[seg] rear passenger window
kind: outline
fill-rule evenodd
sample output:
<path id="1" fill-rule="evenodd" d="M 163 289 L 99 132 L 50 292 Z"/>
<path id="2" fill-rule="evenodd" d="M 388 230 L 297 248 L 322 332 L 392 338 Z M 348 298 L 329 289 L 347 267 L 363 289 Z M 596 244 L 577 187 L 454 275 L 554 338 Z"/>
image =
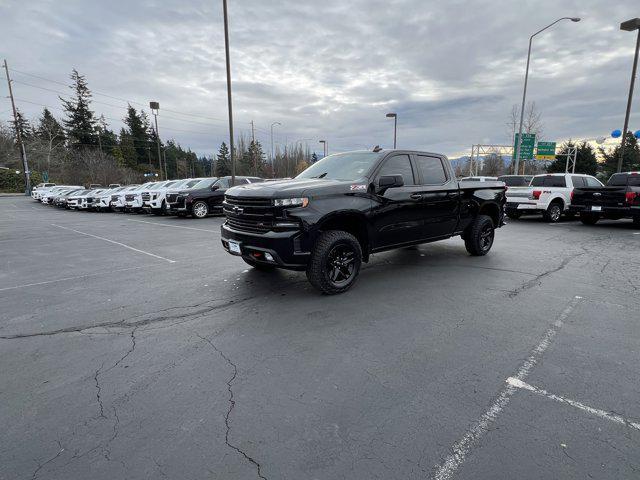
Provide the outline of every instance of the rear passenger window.
<path id="1" fill-rule="evenodd" d="M 576 188 L 586 187 L 585 181 L 585 178 L 580 176 L 572 176 L 571 179 L 572 179 L 573 187 Z"/>
<path id="2" fill-rule="evenodd" d="M 441 159 L 436 157 L 432 157 L 421 155 L 417 155 L 417 167 L 421 175 L 423 185 L 436 185 L 445 183 L 447 179 L 443 164 Z"/>
<path id="3" fill-rule="evenodd" d="M 403 175 L 404 185 L 415 185 L 414 174 L 411 165 L 409 155 L 396 155 L 386 160 L 379 173 L 378 172 L 378 177 L 390 175 Z"/>
<path id="4" fill-rule="evenodd" d="M 554 176 L 550 177 L 545 178 L 545 186 L 554 187 L 566 187 L 566 181 L 564 176 Z"/>

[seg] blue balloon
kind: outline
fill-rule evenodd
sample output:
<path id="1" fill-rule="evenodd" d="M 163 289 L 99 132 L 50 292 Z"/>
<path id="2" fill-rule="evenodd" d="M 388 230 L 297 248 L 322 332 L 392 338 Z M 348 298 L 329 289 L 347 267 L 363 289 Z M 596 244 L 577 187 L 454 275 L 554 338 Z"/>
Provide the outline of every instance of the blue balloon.
<path id="1" fill-rule="evenodd" d="M 640 139 L 640 130 L 638 130 L 635 132 L 634 133 L 635 138 Z"/>
<path id="2" fill-rule="evenodd" d="M 614 138 L 618 138 L 621 137 L 622 133 L 620 129 L 617 129 L 611 132 L 611 136 Z"/>

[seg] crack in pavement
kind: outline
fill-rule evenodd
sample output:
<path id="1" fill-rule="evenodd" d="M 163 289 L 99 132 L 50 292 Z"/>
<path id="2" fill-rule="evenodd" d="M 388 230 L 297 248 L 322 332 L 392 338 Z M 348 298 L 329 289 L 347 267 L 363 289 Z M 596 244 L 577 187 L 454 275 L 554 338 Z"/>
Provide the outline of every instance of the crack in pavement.
<path id="1" fill-rule="evenodd" d="M 219 305 L 214 305 L 192 312 L 188 312 L 175 315 L 162 316 L 145 319 L 135 322 L 128 322 L 124 319 L 116 321 L 103 322 L 94 324 L 75 326 L 50 331 L 7 335 L 0 336 L 0 339 L 7 339 L 5 340 L 50 336 L 71 333 L 82 333 L 87 330 L 102 328 L 137 328 L 151 324 L 169 320 L 178 320 L 193 317 L 198 317 L 217 310 L 240 304 L 252 299 L 254 297 L 245 297 L 238 300 L 234 299 Z M 194 306 L 183 307 L 181 308 L 194 308 L 205 304 L 209 302 L 204 302 Z M 170 307 L 164 310 L 176 309 L 181 307 Z M 164 311 L 163 310 L 152 313 L 158 313 Z"/>
<path id="2" fill-rule="evenodd" d="M 38 467 L 37 468 L 34 472 L 32 476 L 32 480 L 35 480 L 38 476 L 39 472 L 48 464 L 52 462 L 60 456 L 64 450 L 59 440 L 57 440 L 58 446 L 59 446 L 59 450 L 56 455 L 52 457 L 45 462 L 41 464 L 40 463 L 36 461 L 38 463 Z"/>
<path id="3" fill-rule="evenodd" d="M 104 414 L 104 408 L 101 397 L 101 387 L 98 378 L 103 367 L 104 367 L 104 363 L 103 363 L 100 368 L 96 370 L 94 377 L 95 385 L 97 391 L 96 394 L 97 401 L 99 405 L 100 417 L 105 419 L 107 418 Z"/>
<path id="4" fill-rule="evenodd" d="M 567 257 L 565 257 L 562 261 L 559 266 L 555 267 L 535 276 L 534 278 L 522 284 L 522 285 L 508 293 L 508 298 L 514 298 L 523 292 L 536 286 L 541 285 L 542 279 L 565 268 L 570 262 L 579 257 L 586 254 L 586 251 Z"/>
<path id="5" fill-rule="evenodd" d="M 226 383 L 229 396 L 229 407 L 226 413 L 225 418 L 226 433 L 225 434 L 225 442 L 227 446 L 243 456 L 247 460 L 256 467 L 258 477 L 263 480 L 267 480 L 267 478 L 261 474 L 261 464 L 237 446 L 233 444 L 229 441 L 231 427 L 229 418 L 235 407 L 234 393 L 233 392 L 232 385 L 237 376 L 237 367 L 211 340 L 196 333 L 198 337 L 209 344 L 226 362 L 232 369 L 232 374 Z"/>

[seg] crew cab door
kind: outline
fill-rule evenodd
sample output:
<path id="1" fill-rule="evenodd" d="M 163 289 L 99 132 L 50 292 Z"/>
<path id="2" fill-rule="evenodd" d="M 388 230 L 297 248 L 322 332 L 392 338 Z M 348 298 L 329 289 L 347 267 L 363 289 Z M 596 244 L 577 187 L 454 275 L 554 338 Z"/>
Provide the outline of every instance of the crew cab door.
<path id="1" fill-rule="evenodd" d="M 412 157 L 417 168 L 419 189 L 416 193 L 421 195 L 421 210 L 424 222 L 423 231 L 423 238 L 428 239 L 442 238 L 451 236 L 458 222 L 460 198 L 460 194 L 457 182 L 454 178 L 449 178 L 443 159 L 439 157 L 420 154 L 416 154 Z"/>
<path id="2" fill-rule="evenodd" d="M 372 244 L 374 249 L 381 249 L 395 245 L 416 242 L 423 238 L 424 228 L 424 215 L 421 191 L 422 187 L 416 184 L 417 175 L 415 174 L 410 155 L 406 154 L 397 154 L 385 159 L 383 164 L 374 177 L 374 182 L 377 187 L 379 177 L 391 175 L 402 175 L 405 185 L 401 187 L 390 188 L 376 194 L 376 203 L 372 217 L 372 222 L 375 234 Z"/>

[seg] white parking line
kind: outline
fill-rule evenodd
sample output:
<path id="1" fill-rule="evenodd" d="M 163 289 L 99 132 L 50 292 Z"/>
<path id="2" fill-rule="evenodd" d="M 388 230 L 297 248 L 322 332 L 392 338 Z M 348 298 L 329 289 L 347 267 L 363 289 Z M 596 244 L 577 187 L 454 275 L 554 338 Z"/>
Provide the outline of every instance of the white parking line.
<path id="1" fill-rule="evenodd" d="M 128 221 L 148 224 L 161 226 L 166 227 L 186 229 L 191 230 L 207 232 L 214 233 L 221 233 L 217 230 L 204 229 L 193 227 L 188 227 L 176 225 L 172 225 L 156 222 L 152 222 L 140 220 L 132 219 L 127 219 Z"/>
<path id="2" fill-rule="evenodd" d="M 441 464 L 436 467 L 433 477 L 436 480 L 449 480 L 462 464 L 473 446 L 487 432 L 489 427 L 498 417 L 510 401 L 517 388 L 511 384 L 507 384 L 498 397 L 481 417 L 469 428 L 464 436 L 451 446 L 452 453 L 447 456 Z M 552 327 L 547 330 L 541 341 L 531 352 L 514 377 L 509 377 L 519 380 L 524 380 L 549 346 L 564 322 L 576 307 L 583 297 L 576 296 L 562 312 Z"/>
<path id="3" fill-rule="evenodd" d="M 64 281 L 73 280 L 92 277 L 96 276 L 100 276 L 108 274 L 129 271 L 139 269 L 148 268 L 150 267 L 131 267 L 127 268 L 111 270 L 108 272 L 103 272 L 76 276 L 63 278 L 58 279 L 15 286 L 9 287 L 0 288 L 0 292 L 5 291 L 18 289 L 49 284 Z"/>
<path id="4" fill-rule="evenodd" d="M 558 395 L 552 394 L 543 389 L 538 388 L 527 383 L 519 379 L 513 377 L 509 377 L 506 382 L 513 387 L 529 391 L 539 395 L 574 407 L 586 412 L 604 419 L 636 429 L 640 431 L 640 423 L 632 422 L 616 414 L 614 414 L 598 409 L 590 407 L 581 403 Z"/>
<path id="5" fill-rule="evenodd" d="M 116 241 L 99 236 L 83 232 L 55 224 L 50 224 L 56 227 L 74 232 L 83 235 L 98 239 L 114 244 L 118 245 L 133 251 L 166 261 L 170 263 L 175 263 L 175 260 L 168 259 L 152 253 L 144 251 Z"/>

